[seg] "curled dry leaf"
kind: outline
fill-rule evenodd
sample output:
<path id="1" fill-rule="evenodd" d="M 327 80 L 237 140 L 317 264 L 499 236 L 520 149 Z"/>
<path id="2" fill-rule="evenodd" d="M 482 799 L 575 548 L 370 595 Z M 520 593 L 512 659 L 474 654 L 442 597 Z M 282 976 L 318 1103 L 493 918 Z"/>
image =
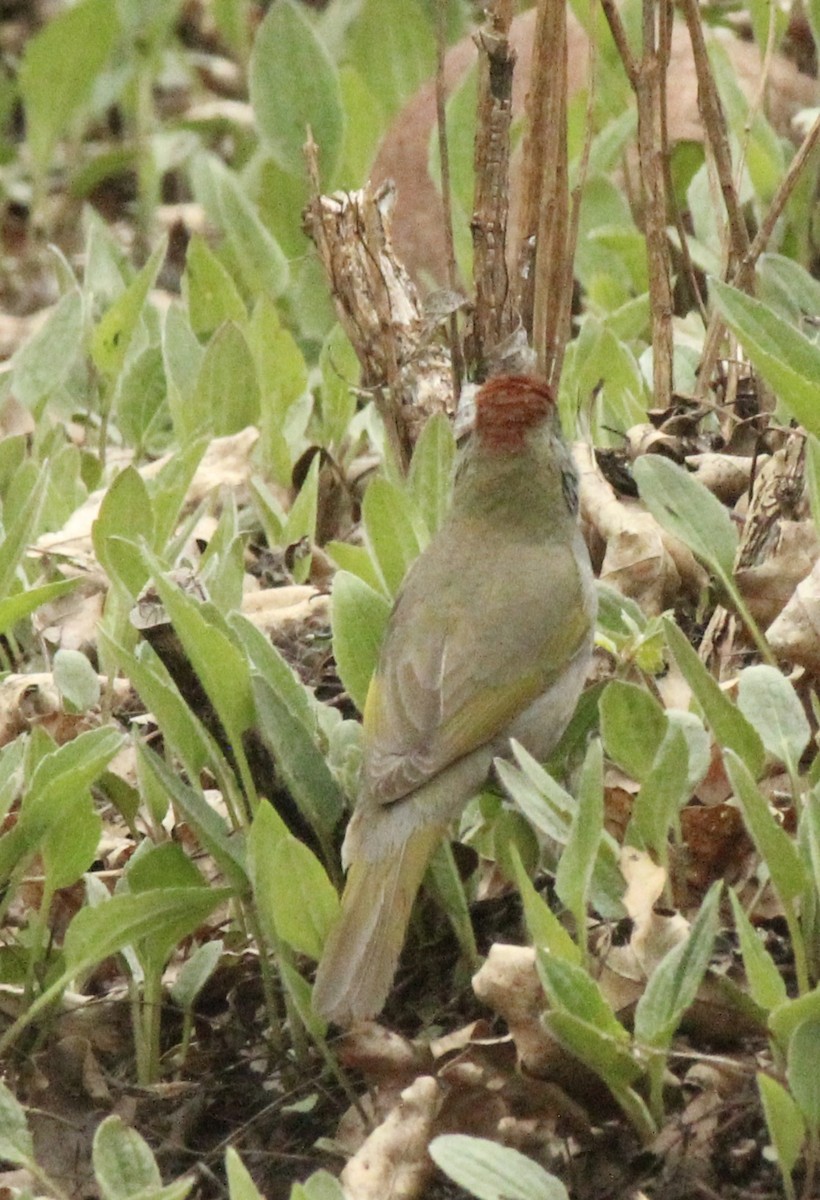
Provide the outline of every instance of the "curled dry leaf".
<path id="1" fill-rule="evenodd" d="M 72 739 L 80 732 L 99 722 L 89 721 L 88 714 L 71 714 L 63 712 L 63 700 L 50 672 L 10 675 L 0 682 L 0 748 L 21 733 L 42 724 L 60 745 Z M 127 680 L 119 679 L 112 682 L 114 704 L 127 702 L 131 694 L 130 685 Z M 110 686 L 107 677 L 99 676 L 101 689 Z"/>
<path id="2" fill-rule="evenodd" d="M 374 1130 L 343 1170 L 340 1176 L 346 1200 L 415 1200 L 422 1195 L 435 1169 L 427 1151 L 441 1103 L 441 1092 L 436 1080 L 429 1076 L 421 1076 L 402 1092 L 400 1100 L 383 1123 Z"/>
<path id="3" fill-rule="evenodd" d="M 541 1016 L 546 1006 L 546 999 L 535 967 L 535 952 L 534 948 L 496 943 L 492 946 L 485 962 L 473 977 L 472 984 L 476 997 L 503 1018 L 515 1043 L 521 1064 L 526 1071 L 542 1077 L 550 1073 L 557 1056 L 563 1053 L 541 1023 Z"/>
<path id="4" fill-rule="evenodd" d="M 820 562 L 818 562 L 807 577 L 796 588 L 794 594 L 780 614 L 767 630 L 767 638 L 772 648 L 778 656 L 804 667 L 814 674 L 820 674 Z"/>
<path id="5" fill-rule="evenodd" d="M 649 422 L 636 425 L 627 430 L 625 437 L 627 453 L 631 461 L 643 454 L 649 453 L 662 454 L 676 461 L 680 461 L 681 442 L 679 438 L 658 429 Z"/>
<path id="6" fill-rule="evenodd" d="M 330 596 L 308 585 L 291 585 L 246 593 L 243 597 L 241 611 L 252 623 L 265 632 L 281 631 L 319 624 L 330 624 Z"/>
<path id="7" fill-rule="evenodd" d="M 767 456 L 756 457 L 724 454 L 712 452 L 687 455 L 685 464 L 694 474 L 697 479 L 724 503 L 733 504 L 746 492 L 751 483 L 753 470 L 759 469 Z"/>
<path id="8" fill-rule="evenodd" d="M 707 575 L 687 547 L 661 529 L 652 516 L 636 501 L 619 497 L 598 470 L 590 446 L 575 444 L 575 456 L 580 472 L 580 502 L 582 519 L 599 537 L 605 548 L 599 577 L 639 603 L 647 615 L 657 615 L 670 605 L 682 590 L 696 597 L 707 584 Z"/>
<path id="9" fill-rule="evenodd" d="M 772 623 L 788 604 L 798 586 L 811 572 L 820 557 L 820 541 L 813 520 L 793 521 L 781 520 L 777 529 L 776 544 L 767 557 L 756 564 L 736 570 L 735 579 L 748 606 L 758 624 L 764 627 Z"/>

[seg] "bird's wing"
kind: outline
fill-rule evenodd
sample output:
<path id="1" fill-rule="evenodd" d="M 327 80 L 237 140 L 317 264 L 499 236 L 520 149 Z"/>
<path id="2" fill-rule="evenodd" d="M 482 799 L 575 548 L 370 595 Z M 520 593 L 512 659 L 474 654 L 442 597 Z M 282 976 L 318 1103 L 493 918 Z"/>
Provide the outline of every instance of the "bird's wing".
<path id="1" fill-rule="evenodd" d="M 498 544 L 483 544 L 481 558 L 467 556 L 456 539 L 443 553 L 421 556 L 409 574 L 392 617 L 378 668 L 369 691 L 365 712 L 364 795 L 375 804 L 390 804 L 418 788 L 455 761 L 498 736 L 529 704 L 545 691 L 583 643 L 589 631 L 590 617 L 582 577 L 571 546 L 560 542 L 523 547 L 500 539 Z"/>

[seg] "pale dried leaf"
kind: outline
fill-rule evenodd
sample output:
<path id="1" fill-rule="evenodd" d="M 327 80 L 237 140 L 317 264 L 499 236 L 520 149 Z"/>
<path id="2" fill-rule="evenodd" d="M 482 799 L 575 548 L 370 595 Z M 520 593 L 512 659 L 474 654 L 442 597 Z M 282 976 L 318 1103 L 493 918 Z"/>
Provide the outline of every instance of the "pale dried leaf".
<path id="1" fill-rule="evenodd" d="M 344 1169 L 340 1177 L 347 1200 L 415 1200 L 422 1195 L 433 1173 L 433 1165 L 427 1151 L 441 1103 L 441 1093 L 436 1080 L 429 1076 L 422 1076 L 402 1092 L 400 1101 L 385 1120 L 368 1138 Z"/>
<path id="2" fill-rule="evenodd" d="M 820 563 L 816 563 L 807 578 L 798 584 L 793 595 L 780 614 L 767 630 L 766 635 L 770 645 L 778 656 L 804 667 L 815 674 L 820 673 Z"/>

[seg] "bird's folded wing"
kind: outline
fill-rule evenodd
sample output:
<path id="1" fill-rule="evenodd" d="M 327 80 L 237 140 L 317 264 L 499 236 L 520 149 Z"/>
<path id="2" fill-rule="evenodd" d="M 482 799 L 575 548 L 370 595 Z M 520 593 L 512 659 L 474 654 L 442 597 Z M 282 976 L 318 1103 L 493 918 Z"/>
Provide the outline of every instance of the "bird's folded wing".
<path id="1" fill-rule="evenodd" d="M 500 735 L 557 677 L 587 637 L 590 621 L 581 579 L 569 546 L 552 545 L 547 556 L 542 548 L 496 547 L 492 571 L 485 560 L 478 564 L 451 562 L 446 578 L 427 578 L 422 559 L 419 572 L 411 571 L 397 606 L 380 667 L 372 682 L 365 710 L 364 794 L 371 803 L 391 804 L 418 788 L 454 762 Z"/>

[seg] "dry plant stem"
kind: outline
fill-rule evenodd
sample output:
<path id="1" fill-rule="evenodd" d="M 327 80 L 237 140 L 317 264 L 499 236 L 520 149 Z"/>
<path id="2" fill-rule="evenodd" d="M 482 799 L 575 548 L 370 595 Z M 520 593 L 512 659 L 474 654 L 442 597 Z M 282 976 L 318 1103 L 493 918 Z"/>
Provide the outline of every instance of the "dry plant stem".
<path id="1" fill-rule="evenodd" d="M 642 0 L 642 56 L 637 61 L 629 46 L 624 27 L 614 0 L 602 0 L 604 11 L 629 80 L 636 96 L 638 115 L 638 142 L 648 266 L 653 352 L 653 386 L 656 406 L 665 409 L 671 404 L 673 377 L 673 308 L 670 253 L 666 231 L 667 221 L 667 178 L 668 144 L 666 130 L 666 92 L 665 83 L 672 29 L 672 11 L 668 0 L 662 0 L 658 6 L 651 0 Z M 656 10 L 658 14 L 658 28 L 656 32 Z"/>
<path id="2" fill-rule="evenodd" d="M 531 71 L 533 79 L 546 79 L 543 107 L 531 116 L 543 123 L 544 135 L 540 193 L 538 199 L 533 305 L 533 341 L 539 372 L 555 386 L 560 378 L 564 349 L 560 342 L 560 332 L 565 325 L 564 310 L 571 305 L 571 295 L 564 295 L 563 283 L 566 277 L 569 207 L 566 116 L 567 110 L 567 74 L 566 9 L 564 0 L 541 0 L 536 27 L 536 43 Z"/>
<path id="3" fill-rule="evenodd" d="M 518 223 L 514 253 L 515 269 L 515 292 L 513 307 L 529 336 L 533 334 L 533 315 L 536 245 L 545 179 L 545 161 L 548 130 L 546 117 L 548 96 L 551 86 L 550 63 L 555 50 L 552 28 L 548 20 L 548 0 L 540 0 L 536 17 L 529 90 L 527 94 Z"/>
<path id="4" fill-rule="evenodd" d="M 820 115 L 818 115 L 794 156 L 771 202 L 768 210 L 753 240 L 741 265 L 742 277 L 733 280 L 736 286 L 743 286 L 750 280 L 759 257 L 764 252 L 769 241 L 802 172 L 820 140 Z"/>
<path id="5" fill-rule="evenodd" d="M 698 0 L 681 0 L 691 41 L 698 84 L 698 103 L 708 148 L 715 166 L 727 214 L 729 243 L 726 277 L 731 278 L 737 263 L 742 263 L 749 251 L 750 241 L 735 185 L 726 119 L 709 59 L 702 26 Z M 703 398 L 708 390 L 723 338 L 723 323 L 714 312 L 708 324 L 702 355 L 701 366 L 695 391 L 695 399 Z"/>
<path id="6" fill-rule="evenodd" d="M 489 353 L 507 337 L 516 319 L 512 312 L 506 254 L 507 238 L 512 85 L 515 55 L 509 44 L 508 36 L 514 8 L 512 0 L 497 0 L 490 8 L 487 24 L 478 36 L 479 66 L 477 121 L 474 160 L 475 187 L 474 210 L 471 225 L 474 255 L 475 304 L 473 323 L 474 351 L 480 377 Z"/>
<path id="7" fill-rule="evenodd" d="M 698 83 L 698 102 L 707 142 L 712 153 L 728 217 L 730 240 L 730 263 L 742 261 L 749 249 L 749 236 L 735 186 L 726 120 L 709 59 L 702 26 L 698 0 L 681 0 L 691 40 Z"/>
<path id="8" fill-rule="evenodd" d="M 637 78 L 638 138 L 641 178 L 644 201 L 653 351 L 653 387 L 656 406 L 666 410 L 671 404 L 673 380 L 673 309 L 670 254 L 666 230 L 667 222 L 666 174 L 663 161 L 669 156 L 665 138 L 665 96 L 672 14 L 668 0 L 662 0 L 658 6 L 659 30 L 655 28 L 656 0 L 643 0 L 642 11 L 643 50 Z"/>
<path id="9" fill-rule="evenodd" d="M 586 124 L 584 145 L 570 196 L 570 207 L 564 277 L 562 287 L 562 294 L 568 298 L 564 306 L 562 324 L 559 331 L 559 344 L 565 347 L 569 341 L 571 333 L 572 309 L 571 301 L 574 287 L 574 266 L 580 226 L 581 205 L 588 172 L 592 144 L 594 137 L 594 117 L 596 97 L 598 35 L 590 37 L 588 74 L 589 86 L 585 118 Z"/>
<path id="10" fill-rule="evenodd" d="M 437 62 L 435 88 L 437 125 L 442 191 L 442 208 L 446 251 L 448 288 L 455 294 L 458 287 L 458 278 L 454 244 L 449 149 L 446 119 L 445 61 L 446 47 L 446 22 L 445 0 L 438 0 L 436 15 L 436 34 Z M 463 359 L 458 329 L 458 313 L 453 311 L 448 322 L 453 391 L 457 400 L 460 390 L 460 385 L 464 372 Z"/>
<path id="11" fill-rule="evenodd" d="M 429 323 L 414 283 L 396 255 L 390 235 L 394 194 L 390 185 L 322 196 L 319 189 L 316 145 L 311 137 L 305 147 L 311 183 L 311 197 L 305 213 L 305 226 L 316 247 L 330 285 L 338 316 L 363 366 L 363 387 L 373 389 L 380 406 L 391 448 L 399 468 L 407 467 L 414 444 L 429 416 L 442 411 L 452 415 L 455 407 L 451 364 L 448 349 L 429 333 Z"/>

